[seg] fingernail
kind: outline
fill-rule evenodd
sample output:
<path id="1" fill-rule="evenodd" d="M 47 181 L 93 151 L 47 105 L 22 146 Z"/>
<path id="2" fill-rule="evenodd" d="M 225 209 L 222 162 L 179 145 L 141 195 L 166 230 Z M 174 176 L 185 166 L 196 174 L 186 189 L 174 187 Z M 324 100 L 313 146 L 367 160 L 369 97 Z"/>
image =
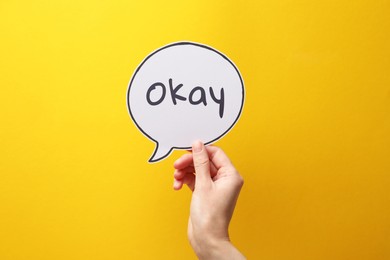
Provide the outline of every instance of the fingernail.
<path id="1" fill-rule="evenodd" d="M 202 143 L 199 141 L 195 141 L 192 146 L 193 153 L 194 152 L 201 152 L 202 150 Z"/>

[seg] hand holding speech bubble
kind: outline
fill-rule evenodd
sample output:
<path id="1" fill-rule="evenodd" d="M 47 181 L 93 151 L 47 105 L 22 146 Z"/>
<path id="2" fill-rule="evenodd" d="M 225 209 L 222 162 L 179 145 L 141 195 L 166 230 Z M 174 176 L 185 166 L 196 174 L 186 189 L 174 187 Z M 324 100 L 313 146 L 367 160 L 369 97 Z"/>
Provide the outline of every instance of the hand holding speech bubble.
<path id="1" fill-rule="evenodd" d="M 193 141 L 200 140 L 206 144 L 210 144 L 221 138 L 234 126 L 241 114 L 244 101 L 244 86 L 242 78 L 236 66 L 224 55 L 218 51 L 208 46 L 191 42 L 178 42 L 163 47 L 148 55 L 135 71 L 131 79 L 127 93 L 127 103 L 130 116 L 140 131 L 148 138 L 156 143 L 156 148 L 148 162 L 157 162 L 167 157 L 175 149 L 190 149 Z"/>

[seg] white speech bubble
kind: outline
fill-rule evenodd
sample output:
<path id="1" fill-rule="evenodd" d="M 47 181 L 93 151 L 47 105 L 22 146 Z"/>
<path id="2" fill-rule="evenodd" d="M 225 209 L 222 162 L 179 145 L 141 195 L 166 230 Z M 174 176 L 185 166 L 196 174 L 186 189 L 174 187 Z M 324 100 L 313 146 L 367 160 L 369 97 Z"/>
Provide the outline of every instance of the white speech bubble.
<path id="1" fill-rule="evenodd" d="M 216 141 L 226 134 L 236 123 L 242 112 L 244 100 L 244 86 L 242 78 L 237 68 L 232 61 L 220 52 L 208 46 L 191 42 L 178 42 L 163 47 L 148 55 L 138 67 L 131 78 L 127 94 L 127 103 L 130 116 L 140 131 L 148 138 L 156 143 L 156 148 L 148 162 L 157 162 L 167 157 L 175 149 L 191 149 L 191 144 L 196 140 L 201 140 L 206 144 L 210 144 Z"/>

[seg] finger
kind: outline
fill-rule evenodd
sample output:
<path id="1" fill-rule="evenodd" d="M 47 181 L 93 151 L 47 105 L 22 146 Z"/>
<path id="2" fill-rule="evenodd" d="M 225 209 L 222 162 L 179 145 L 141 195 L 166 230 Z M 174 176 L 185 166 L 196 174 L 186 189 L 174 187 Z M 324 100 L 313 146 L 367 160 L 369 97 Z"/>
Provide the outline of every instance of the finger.
<path id="1" fill-rule="evenodd" d="M 194 170 L 193 163 L 193 156 L 190 152 L 189 154 L 185 154 L 183 155 L 178 159 L 174 162 L 174 168 L 176 169 L 180 169 L 191 168 L 193 171 L 191 172 L 195 172 Z M 216 175 L 218 170 L 214 164 L 215 163 L 210 163 L 210 171 L 212 179 L 215 175 Z M 209 154 L 209 158 L 212 154 L 212 152 L 208 150 L 210 146 L 205 147 L 207 148 Z"/>
<path id="2" fill-rule="evenodd" d="M 206 148 L 203 143 L 199 141 L 195 141 L 192 147 L 193 162 L 196 174 L 195 184 L 198 185 L 202 185 L 200 186 L 206 185 L 211 182 L 210 171 L 210 167 L 209 156 L 207 151 Z"/>
<path id="3" fill-rule="evenodd" d="M 191 154 L 185 154 L 174 163 L 174 168 L 177 169 L 181 169 L 179 170 L 185 169 L 186 172 L 190 172 L 194 173 L 195 172 L 193 164 L 193 155 Z M 210 162 L 210 174 L 212 178 L 216 175 L 218 170 L 212 162 Z"/>
<path id="4" fill-rule="evenodd" d="M 177 179 L 181 179 L 187 174 L 194 174 L 195 171 L 193 167 L 191 166 L 188 167 L 183 169 L 176 169 L 174 173 L 174 178 Z"/>
<path id="5" fill-rule="evenodd" d="M 210 174 L 212 178 L 217 175 L 218 169 L 211 160 L 210 161 Z M 208 153 L 209 157 L 210 158 L 213 156 L 214 150 L 215 147 L 213 146 L 206 146 L 206 149 Z M 210 148 L 211 147 L 213 148 Z"/>
<path id="6" fill-rule="evenodd" d="M 194 190 L 195 180 L 195 175 L 193 174 L 186 174 L 182 179 L 178 180 L 179 179 L 174 179 L 173 189 L 174 188 L 176 190 L 180 190 L 185 183 L 189 188 L 192 192 Z"/>
<path id="7" fill-rule="evenodd" d="M 208 146 L 206 148 L 208 152 L 210 160 L 212 163 L 216 168 L 217 169 L 219 169 L 223 167 L 234 167 L 227 155 L 224 152 L 221 148 L 214 146 Z"/>
<path id="8" fill-rule="evenodd" d="M 177 159 L 174 163 L 174 168 L 177 169 L 182 169 L 187 167 L 191 165 L 193 165 L 193 157 L 191 153 L 190 153 L 182 155 L 179 159 Z"/>
<path id="9" fill-rule="evenodd" d="M 183 185 L 183 181 L 181 180 L 174 179 L 173 188 L 175 190 L 179 190 L 181 189 Z"/>
<path id="10" fill-rule="evenodd" d="M 218 170 L 212 161 L 210 161 L 210 175 L 212 179 L 217 174 Z"/>
<path id="11" fill-rule="evenodd" d="M 191 191 L 194 191 L 195 181 L 195 175 L 193 174 L 188 174 L 182 179 L 184 184 L 186 184 Z"/>

